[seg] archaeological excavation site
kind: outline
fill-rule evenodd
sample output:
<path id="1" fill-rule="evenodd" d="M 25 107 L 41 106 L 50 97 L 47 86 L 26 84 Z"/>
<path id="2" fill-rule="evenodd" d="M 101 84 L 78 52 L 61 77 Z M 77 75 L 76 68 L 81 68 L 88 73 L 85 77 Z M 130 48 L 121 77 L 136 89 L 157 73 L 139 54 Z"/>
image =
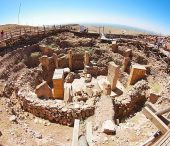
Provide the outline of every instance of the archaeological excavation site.
<path id="1" fill-rule="evenodd" d="M 169 146 L 170 142 L 170 72 L 170 37 L 164 37 L 167 43 L 161 47 L 157 47 L 154 43 L 157 37 L 156 35 L 148 35 L 142 34 L 134 35 L 103 33 L 100 31 L 95 33 L 89 32 L 81 32 L 78 25 L 64 25 L 49 28 L 45 27 L 37 28 L 35 27 L 21 28 L 18 35 L 10 33 L 5 35 L 0 40 L 0 119 L 1 123 L 0 130 L 0 146 Z"/>

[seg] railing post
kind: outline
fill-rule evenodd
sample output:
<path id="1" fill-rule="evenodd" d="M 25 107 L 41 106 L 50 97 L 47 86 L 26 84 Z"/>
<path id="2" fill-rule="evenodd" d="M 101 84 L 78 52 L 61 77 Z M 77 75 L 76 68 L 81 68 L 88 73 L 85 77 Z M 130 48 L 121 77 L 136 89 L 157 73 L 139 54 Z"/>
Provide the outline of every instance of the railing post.
<path id="1" fill-rule="evenodd" d="M 20 37 L 22 33 L 21 27 L 20 30 Z"/>
<path id="2" fill-rule="evenodd" d="M 39 36 L 39 30 L 37 25 L 37 33 Z"/>
<path id="3" fill-rule="evenodd" d="M 4 39 L 7 39 L 7 32 L 5 32 L 4 35 Z"/>
<path id="4" fill-rule="evenodd" d="M 36 27 L 34 27 L 34 34 L 36 31 Z"/>
<path id="5" fill-rule="evenodd" d="M 10 34 L 12 40 L 12 32 L 10 30 Z"/>
<path id="6" fill-rule="evenodd" d="M 31 32 L 31 25 L 30 27 L 30 34 Z"/>
<path id="7" fill-rule="evenodd" d="M 26 30 L 24 26 L 24 34 L 26 34 Z"/>
<path id="8" fill-rule="evenodd" d="M 43 26 L 44 30 L 44 34 L 46 34 L 46 29 L 44 24 Z"/>
<path id="9" fill-rule="evenodd" d="M 54 24 L 54 29 L 56 32 L 56 26 Z"/>

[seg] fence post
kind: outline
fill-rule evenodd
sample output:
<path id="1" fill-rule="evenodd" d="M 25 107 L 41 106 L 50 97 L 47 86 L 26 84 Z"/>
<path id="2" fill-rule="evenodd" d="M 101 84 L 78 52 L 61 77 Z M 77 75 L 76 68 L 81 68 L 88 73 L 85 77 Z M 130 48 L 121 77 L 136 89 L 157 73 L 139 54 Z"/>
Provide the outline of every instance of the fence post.
<path id="1" fill-rule="evenodd" d="M 37 25 L 37 33 L 39 36 L 39 29 Z"/>
<path id="2" fill-rule="evenodd" d="M 22 29 L 21 27 L 20 30 L 20 37 L 22 33 L 22 32 L 21 28 Z"/>
<path id="3" fill-rule="evenodd" d="M 46 34 L 46 29 L 44 24 L 43 26 L 44 30 L 44 34 Z"/>
<path id="4" fill-rule="evenodd" d="M 5 32 L 4 39 L 7 39 L 7 32 Z"/>
<path id="5" fill-rule="evenodd" d="M 26 30 L 24 26 L 24 34 L 26 34 Z"/>
<path id="6" fill-rule="evenodd" d="M 54 29 L 56 32 L 56 26 L 54 24 Z"/>
<path id="7" fill-rule="evenodd" d="M 34 34 L 36 31 L 36 27 L 34 27 Z"/>
<path id="8" fill-rule="evenodd" d="M 13 35 L 12 37 L 12 32 L 10 30 L 10 35 L 12 40 Z"/>
<path id="9" fill-rule="evenodd" d="M 30 27 L 30 34 L 31 32 L 31 25 Z"/>

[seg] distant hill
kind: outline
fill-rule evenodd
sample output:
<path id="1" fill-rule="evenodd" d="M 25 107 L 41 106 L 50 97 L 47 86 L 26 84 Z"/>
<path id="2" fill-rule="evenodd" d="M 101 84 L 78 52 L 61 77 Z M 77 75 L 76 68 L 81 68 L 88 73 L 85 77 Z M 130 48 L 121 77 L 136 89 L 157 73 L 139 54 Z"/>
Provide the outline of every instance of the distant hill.
<path id="1" fill-rule="evenodd" d="M 94 32 L 99 32 L 99 26 L 100 28 L 101 26 L 100 31 L 103 32 L 103 28 L 102 28 L 104 25 L 104 31 L 105 33 L 109 33 L 122 34 L 122 33 L 131 35 L 142 34 L 151 34 L 156 35 L 156 33 L 151 31 L 138 28 L 128 26 L 124 25 L 112 24 L 100 24 L 96 23 L 98 24 L 92 23 L 93 24 L 87 23 L 89 24 L 83 23 L 85 24 L 81 24 L 84 25 L 89 28 L 89 31 Z"/>

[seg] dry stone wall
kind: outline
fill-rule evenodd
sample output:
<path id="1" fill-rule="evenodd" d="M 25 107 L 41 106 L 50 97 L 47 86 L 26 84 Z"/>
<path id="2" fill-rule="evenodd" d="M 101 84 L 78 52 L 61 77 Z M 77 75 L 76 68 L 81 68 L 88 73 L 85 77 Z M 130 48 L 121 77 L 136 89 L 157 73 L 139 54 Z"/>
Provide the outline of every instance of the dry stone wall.
<path id="1" fill-rule="evenodd" d="M 143 106 L 147 99 L 147 92 L 146 92 L 149 87 L 148 86 L 147 82 L 144 80 L 140 80 L 142 81 L 139 81 L 128 91 L 121 96 L 117 97 L 114 99 L 113 99 L 115 114 L 115 119 L 122 119 L 128 117 L 129 115 L 133 115 L 135 113 L 139 110 L 140 110 L 142 106 Z"/>
<path id="2" fill-rule="evenodd" d="M 72 59 L 72 66 L 73 70 L 79 70 L 84 68 L 84 54 L 73 54 Z"/>
<path id="3" fill-rule="evenodd" d="M 16 97 L 19 101 L 21 105 L 21 106 L 24 110 L 29 112 L 35 115 L 35 116 L 50 120 L 50 121 L 61 124 L 65 125 L 72 126 L 74 122 L 74 119 L 78 119 L 83 120 L 90 116 L 92 116 L 94 113 L 95 108 L 94 105 L 95 101 L 91 102 L 91 104 L 87 104 L 83 102 L 72 103 L 65 105 L 62 101 L 54 100 L 42 100 L 38 98 L 37 97 L 35 93 L 28 91 L 27 90 L 23 88 L 17 92 Z"/>

